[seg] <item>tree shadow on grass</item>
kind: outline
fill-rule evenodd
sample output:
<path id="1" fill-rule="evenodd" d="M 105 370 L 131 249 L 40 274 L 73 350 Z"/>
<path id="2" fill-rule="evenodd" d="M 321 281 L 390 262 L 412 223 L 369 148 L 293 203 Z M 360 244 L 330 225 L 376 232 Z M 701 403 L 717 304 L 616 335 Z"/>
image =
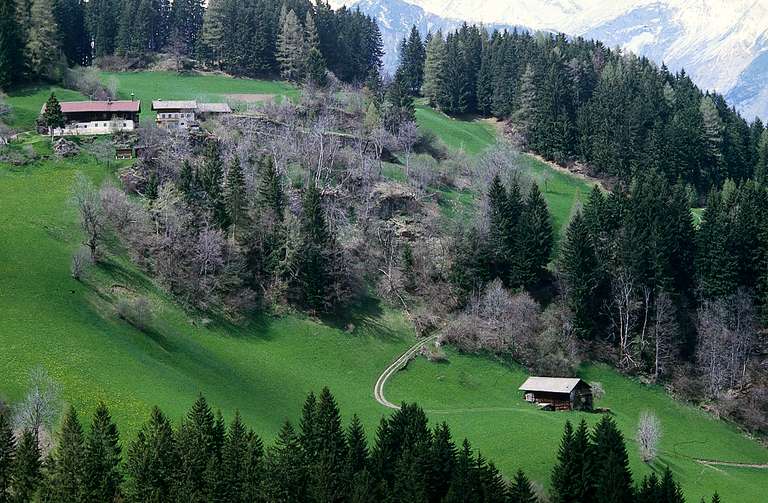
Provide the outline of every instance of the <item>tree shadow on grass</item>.
<path id="1" fill-rule="evenodd" d="M 347 307 L 325 315 L 320 318 L 323 323 L 338 330 L 342 330 L 357 336 L 371 336 L 386 340 L 398 340 L 402 334 L 386 324 L 382 322 L 384 311 L 381 304 L 381 300 L 366 294 L 355 303 Z"/>

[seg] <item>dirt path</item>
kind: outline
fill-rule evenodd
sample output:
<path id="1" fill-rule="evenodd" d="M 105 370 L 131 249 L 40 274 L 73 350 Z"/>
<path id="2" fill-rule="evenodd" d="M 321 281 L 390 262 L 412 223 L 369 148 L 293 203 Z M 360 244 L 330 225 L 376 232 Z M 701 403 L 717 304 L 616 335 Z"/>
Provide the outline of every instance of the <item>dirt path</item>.
<path id="1" fill-rule="evenodd" d="M 391 409 L 400 410 L 401 407 L 387 400 L 384 394 L 384 387 L 388 379 L 396 372 L 405 366 L 414 354 L 415 354 L 426 344 L 433 342 L 438 338 L 437 334 L 420 341 L 405 352 L 386 368 L 381 374 L 377 380 L 374 387 L 374 396 L 377 402 L 386 407 Z"/>
<path id="2" fill-rule="evenodd" d="M 768 469 L 768 464 L 758 464 L 744 463 L 721 461 L 700 459 L 694 458 L 697 463 L 707 466 L 714 467 L 718 466 L 747 468 Z"/>

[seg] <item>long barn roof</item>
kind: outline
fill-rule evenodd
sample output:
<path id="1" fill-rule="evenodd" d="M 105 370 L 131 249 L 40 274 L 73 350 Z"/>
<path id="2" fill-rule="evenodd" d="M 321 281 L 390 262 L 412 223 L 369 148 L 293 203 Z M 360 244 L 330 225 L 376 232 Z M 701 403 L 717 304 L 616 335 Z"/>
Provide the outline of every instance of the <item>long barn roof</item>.
<path id="1" fill-rule="evenodd" d="M 520 391 L 532 391 L 560 393 L 570 393 L 582 380 L 578 378 L 565 378 L 543 377 L 529 377 L 519 388 Z"/>
<path id="2" fill-rule="evenodd" d="M 129 112 L 136 113 L 140 112 L 141 106 L 141 101 L 80 101 L 78 102 L 60 102 L 62 113 L 104 112 L 108 113 L 113 112 Z M 41 114 L 46 108 L 46 104 L 42 105 Z"/>

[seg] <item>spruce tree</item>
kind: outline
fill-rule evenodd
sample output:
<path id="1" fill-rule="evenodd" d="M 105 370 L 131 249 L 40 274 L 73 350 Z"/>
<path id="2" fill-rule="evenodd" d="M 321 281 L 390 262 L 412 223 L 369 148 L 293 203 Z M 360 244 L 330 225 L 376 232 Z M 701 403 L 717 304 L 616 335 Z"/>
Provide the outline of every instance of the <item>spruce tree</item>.
<path id="1" fill-rule="evenodd" d="M 522 470 L 518 470 L 510 486 L 509 493 L 508 503 L 537 503 L 538 499 L 529 480 Z"/>
<path id="2" fill-rule="evenodd" d="M 203 60 L 209 65 L 213 67 L 220 67 L 224 59 L 227 45 L 227 37 L 235 35 L 232 33 L 228 33 L 226 24 L 228 20 L 226 11 L 228 0 L 209 0 L 208 4 L 203 17 L 203 23 L 200 36 L 200 54 Z"/>
<path id="3" fill-rule="evenodd" d="M 8 414 L 0 408 L 0 502 L 6 503 L 11 481 L 12 471 L 16 446 L 13 433 Z"/>
<path id="4" fill-rule="evenodd" d="M 431 503 L 438 503 L 443 500 L 447 493 L 453 476 L 453 472 L 456 462 L 457 451 L 448 424 L 444 422 L 434 428 L 431 450 L 428 460 L 426 487 L 427 489 L 427 500 Z"/>
<path id="5" fill-rule="evenodd" d="M 277 43 L 277 60 L 280 66 L 281 75 L 285 80 L 293 82 L 299 82 L 303 79 L 306 70 L 307 56 L 306 45 L 302 27 L 295 12 L 292 9 L 283 15 L 281 13 L 280 25 Z"/>
<path id="6" fill-rule="evenodd" d="M 554 248 L 554 239 L 550 213 L 546 202 L 542 196 L 537 184 L 533 183 L 527 198 L 521 219 L 521 226 L 518 253 L 518 265 L 521 271 L 519 277 L 522 286 L 532 286 L 542 277 L 549 262 Z"/>
<path id="7" fill-rule="evenodd" d="M 205 399 L 201 394 L 193 405 L 179 429 L 176 441 L 179 458 L 178 467 L 176 471 L 176 493 L 178 498 L 188 501 L 207 501 L 211 488 L 208 483 L 210 480 L 209 476 L 210 461 L 220 461 L 220 452 L 216 452 L 216 428 L 214 415 Z"/>
<path id="8" fill-rule="evenodd" d="M 89 65 L 91 60 L 91 38 L 86 23 L 86 3 L 82 0 L 54 0 L 54 15 L 60 31 L 63 52 L 70 66 L 78 65 L 83 66 Z"/>
<path id="9" fill-rule="evenodd" d="M 33 501 L 39 489 L 41 481 L 42 457 L 36 436 L 31 430 L 26 429 L 22 434 L 17 446 L 11 472 L 11 483 L 13 492 L 13 496 L 10 501 L 21 503 L 24 502 Z"/>
<path id="10" fill-rule="evenodd" d="M 318 88 L 325 88 L 328 84 L 327 72 L 325 60 L 319 50 L 313 47 L 309 50 L 307 58 L 307 69 L 306 73 L 307 81 Z"/>
<path id="11" fill-rule="evenodd" d="M 755 167 L 755 181 L 765 186 L 768 182 L 768 128 L 762 132 L 759 138 L 759 142 L 757 144 L 757 163 Z"/>
<path id="12" fill-rule="evenodd" d="M 329 290 L 332 286 L 330 248 L 332 244 L 332 237 L 328 228 L 322 206 L 319 190 L 312 181 L 305 191 L 302 204 L 301 225 L 301 243 L 295 266 L 297 271 L 296 278 L 296 285 L 300 291 L 301 302 L 307 307 L 316 311 L 321 311 L 328 307 L 327 303 Z"/>
<path id="13" fill-rule="evenodd" d="M 159 502 L 171 500 L 174 488 L 174 474 L 178 467 L 178 461 L 172 426 L 167 418 L 158 407 L 154 407 L 148 422 L 143 425 L 129 449 L 125 465 L 125 469 L 127 477 L 126 490 L 126 500 L 133 502 Z"/>
<path id="14" fill-rule="evenodd" d="M 594 294 L 598 286 L 598 261 L 593 243 L 587 225 L 579 211 L 574 217 L 567 230 L 565 242 L 561 253 L 560 264 L 568 290 L 568 303 L 574 315 L 574 331 L 580 338 L 587 339 L 592 338 L 594 334 L 597 307 L 594 301 Z"/>
<path id="15" fill-rule="evenodd" d="M 0 89 L 8 89 L 11 85 L 18 83 L 23 73 L 24 51 L 24 44 L 21 31 L 17 18 L 16 4 L 15 0 L 0 0 Z"/>
<path id="16" fill-rule="evenodd" d="M 361 422 L 357 415 L 353 415 L 348 429 L 346 434 L 347 454 L 346 464 L 348 473 L 348 480 L 350 480 L 359 473 L 367 469 L 370 462 L 369 453 L 365 432 Z"/>
<path id="17" fill-rule="evenodd" d="M 658 501 L 666 503 L 685 503 L 685 499 L 679 484 L 675 481 L 671 471 L 667 465 L 664 471 L 663 477 L 658 487 Z"/>
<path id="18" fill-rule="evenodd" d="M 266 471 L 271 475 L 265 482 L 266 497 L 268 501 L 306 501 L 307 495 L 307 484 L 305 466 L 302 460 L 303 456 L 298 434 L 290 422 L 286 422 L 281 429 L 274 444 L 268 451 L 266 458 Z"/>
<path id="19" fill-rule="evenodd" d="M 566 421 L 563 434 L 557 456 L 557 463 L 554 468 L 552 474 L 552 501 L 555 503 L 574 503 L 580 501 L 578 490 L 581 474 L 577 472 L 574 460 L 574 434 L 572 425 L 570 421 Z"/>
<path id="20" fill-rule="evenodd" d="M 88 501 L 85 483 L 86 475 L 84 462 L 86 458 L 84 443 L 83 431 L 74 408 L 70 406 L 66 411 L 59 436 L 58 445 L 51 458 L 52 463 L 48 480 L 48 500 L 57 503 L 66 503 Z"/>
<path id="21" fill-rule="evenodd" d="M 471 502 L 480 500 L 481 496 L 477 471 L 477 466 L 476 461 L 473 455 L 469 441 L 465 439 L 458 453 L 449 488 L 444 501 L 448 503 Z"/>
<path id="22" fill-rule="evenodd" d="M 595 427 L 593 434 L 594 441 L 595 481 L 595 495 L 597 500 L 608 503 L 631 503 L 633 499 L 632 477 L 629 468 L 629 462 L 623 436 L 610 416 L 604 416 Z"/>
<path id="23" fill-rule="evenodd" d="M 192 55 L 198 47 L 199 40 L 202 29 L 204 13 L 205 9 L 202 0 L 174 0 L 171 5 L 170 15 L 171 31 L 171 37 L 177 44 L 184 55 Z"/>
<path id="24" fill-rule="evenodd" d="M 501 181 L 500 175 L 496 174 L 492 180 L 488 193 L 489 229 L 488 239 L 491 250 L 491 268 L 488 275 L 493 279 L 500 278 L 507 285 L 511 268 L 512 252 L 510 234 L 512 226 L 509 201 L 506 189 Z"/>
<path id="25" fill-rule="evenodd" d="M 90 431 L 85 441 L 83 467 L 84 465 L 84 485 L 85 501 L 94 502 L 114 501 L 119 495 L 122 482 L 122 473 L 119 467 L 121 459 L 121 449 L 118 430 L 105 404 L 103 402 L 98 405 L 93 417 Z"/>
<path id="26" fill-rule="evenodd" d="M 424 79 L 424 68 L 426 55 L 425 48 L 418 30 L 413 26 L 407 39 L 402 41 L 400 53 L 400 65 L 399 69 L 402 71 L 405 83 L 409 93 L 415 96 L 420 93 Z"/>
<path id="27" fill-rule="evenodd" d="M 426 46 L 425 52 L 424 75 L 424 79 L 422 87 L 422 94 L 427 97 L 431 106 L 436 106 L 438 102 L 444 79 L 443 67 L 445 62 L 445 46 L 442 32 L 438 31 L 430 39 Z"/>
<path id="28" fill-rule="evenodd" d="M 54 93 L 51 94 L 46 103 L 45 109 L 43 113 L 43 122 L 48 128 L 52 139 L 56 128 L 63 128 L 65 124 L 64 118 L 60 104 Z"/>
<path id="29" fill-rule="evenodd" d="M 532 65 L 528 64 L 521 78 L 520 87 L 517 100 L 516 108 L 512 116 L 512 121 L 515 125 L 522 136 L 530 145 L 534 145 L 536 138 L 536 126 L 540 123 L 539 101 L 540 99 L 537 87 L 537 76 Z"/>
<path id="30" fill-rule="evenodd" d="M 26 59 L 30 69 L 31 77 L 38 79 L 56 79 L 58 75 L 61 47 L 60 30 L 55 18 L 52 0 L 33 0 L 31 11 L 31 22 L 30 29 L 27 35 L 26 50 Z"/>
<path id="31" fill-rule="evenodd" d="M 236 155 L 227 173 L 224 197 L 229 224 L 230 222 L 232 240 L 234 241 L 240 229 L 246 225 L 247 215 L 247 199 L 244 174 L 239 159 Z"/>
<path id="32" fill-rule="evenodd" d="M 248 459 L 249 437 L 252 433 L 248 432 L 242 421 L 239 411 L 236 411 L 235 416 L 228 430 L 222 453 L 222 476 L 221 481 L 224 492 L 224 500 L 234 502 L 243 501 L 247 488 L 247 472 L 246 467 Z"/>
<path id="33" fill-rule="evenodd" d="M 115 52 L 118 32 L 118 13 L 120 13 L 119 4 L 114 0 L 89 0 L 87 3 L 88 24 L 90 33 L 93 39 L 93 43 L 94 57 L 102 57 L 111 55 Z"/>
<path id="34" fill-rule="evenodd" d="M 310 481 L 310 492 L 321 501 L 335 501 L 343 497 L 345 485 L 344 478 L 344 462 L 347 457 L 347 448 L 346 441 L 342 427 L 340 413 L 335 400 L 328 388 L 324 388 L 319 397 L 316 411 L 317 453 L 313 463 L 309 465 Z"/>
<path id="35" fill-rule="evenodd" d="M 661 496 L 659 488 L 659 483 L 658 478 L 653 471 L 649 476 L 646 476 L 637 491 L 636 498 L 636 503 L 658 503 L 664 501 Z"/>

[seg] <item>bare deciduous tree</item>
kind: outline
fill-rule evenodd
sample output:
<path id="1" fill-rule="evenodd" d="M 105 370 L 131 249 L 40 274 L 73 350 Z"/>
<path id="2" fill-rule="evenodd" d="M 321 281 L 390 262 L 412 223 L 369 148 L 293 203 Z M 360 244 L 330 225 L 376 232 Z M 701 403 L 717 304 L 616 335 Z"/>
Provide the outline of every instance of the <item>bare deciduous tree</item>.
<path id="1" fill-rule="evenodd" d="M 756 325 L 753 305 L 750 294 L 745 290 L 741 289 L 729 298 L 704 301 L 698 312 L 698 332 L 697 361 L 710 397 L 716 397 L 726 390 L 731 389 L 743 383 L 746 376 L 748 360 L 754 346 Z"/>
<path id="2" fill-rule="evenodd" d="M 71 275 L 75 280 L 80 281 L 84 277 L 87 272 L 88 267 L 92 264 L 91 256 L 89 250 L 83 247 L 79 247 L 73 254 L 71 262 Z"/>
<path id="3" fill-rule="evenodd" d="M 669 373 L 670 367 L 675 360 L 677 355 L 677 346 L 676 342 L 677 330 L 677 326 L 675 318 L 674 306 L 670 297 L 666 292 L 662 292 L 655 298 L 655 304 L 653 324 L 651 328 L 651 336 L 653 343 L 653 368 L 654 380 L 657 381 L 663 376 Z"/>
<path id="4" fill-rule="evenodd" d="M 105 220 L 98 191 L 95 188 L 91 181 L 83 174 L 78 172 L 76 176 L 74 185 L 72 191 L 72 202 L 79 212 L 80 218 L 80 224 L 85 236 L 85 240 L 83 244 L 89 248 L 93 260 L 98 259 L 97 252 L 105 230 Z"/>
<path id="5" fill-rule="evenodd" d="M 641 304 L 637 297 L 637 287 L 631 273 L 625 269 L 620 269 L 612 277 L 612 293 L 608 307 L 612 323 L 614 336 L 618 342 L 619 358 L 619 364 L 623 369 L 632 368 L 638 366 L 637 349 L 637 342 L 635 338 L 635 331 L 638 320 L 638 310 Z"/>
<path id="6" fill-rule="evenodd" d="M 636 436 L 636 440 L 638 444 L 638 449 L 642 460 L 647 463 L 653 461 L 656 457 L 658 453 L 658 448 L 662 433 L 660 420 L 653 412 L 643 412 L 640 416 Z"/>
<path id="7" fill-rule="evenodd" d="M 56 423 L 62 407 L 60 385 L 50 376 L 45 368 L 41 366 L 36 366 L 29 371 L 29 388 L 25 398 L 14 407 L 14 423 L 17 429 L 30 429 L 39 439 L 43 434 L 44 429 L 51 432 Z"/>

